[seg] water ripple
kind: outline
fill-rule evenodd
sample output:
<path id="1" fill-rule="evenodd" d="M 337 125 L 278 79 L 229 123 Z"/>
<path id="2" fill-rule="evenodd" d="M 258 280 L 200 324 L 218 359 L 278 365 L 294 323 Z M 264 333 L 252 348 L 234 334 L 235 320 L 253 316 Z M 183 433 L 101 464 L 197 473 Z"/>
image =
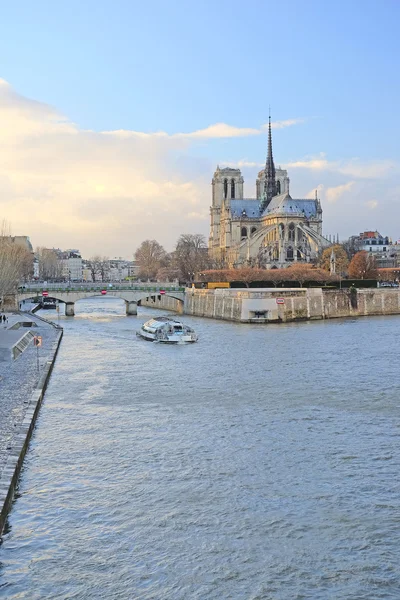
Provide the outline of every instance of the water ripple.
<path id="1" fill-rule="evenodd" d="M 106 298 L 78 303 L 76 318 L 64 320 L 64 339 L 26 462 L 18 493 L 0 551 L 0 597 L 12 600 L 73 599 L 207 600 L 232 599 L 272 600 L 329 599 L 397 600 L 400 586 L 398 535 L 400 499 L 399 393 L 398 364 L 381 351 L 400 339 L 400 319 L 392 317 L 260 327 L 185 317 L 201 336 L 198 345 L 174 347 L 139 342 L 134 333 L 138 323 L 157 312 L 143 309 L 137 319 L 124 317 L 122 303 Z"/>

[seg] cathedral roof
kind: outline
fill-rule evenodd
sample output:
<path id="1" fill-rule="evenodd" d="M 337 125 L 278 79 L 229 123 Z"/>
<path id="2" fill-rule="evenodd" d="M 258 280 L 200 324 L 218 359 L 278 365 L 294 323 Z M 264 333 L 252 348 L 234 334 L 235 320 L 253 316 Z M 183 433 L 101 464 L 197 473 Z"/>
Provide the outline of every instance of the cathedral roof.
<path id="1" fill-rule="evenodd" d="M 260 216 L 260 200 L 252 198 L 254 199 L 230 199 L 230 209 L 232 218 L 239 218 L 243 216 L 247 218 L 253 218 L 258 219 Z"/>
<path id="2" fill-rule="evenodd" d="M 271 202 L 263 213 L 265 215 L 272 213 L 287 214 L 304 214 L 305 217 L 310 218 L 317 215 L 317 201 L 313 199 L 292 199 L 288 193 L 283 193 L 272 198 Z"/>
<path id="3" fill-rule="evenodd" d="M 260 199 L 230 199 L 230 210 L 232 218 L 239 218 L 244 217 L 248 219 L 258 219 L 263 216 L 273 213 L 278 214 L 295 215 L 302 214 L 307 218 L 311 218 L 317 215 L 317 202 L 313 199 L 293 199 L 287 192 L 273 197 L 270 203 L 261 216 L 260 209 Z"/>

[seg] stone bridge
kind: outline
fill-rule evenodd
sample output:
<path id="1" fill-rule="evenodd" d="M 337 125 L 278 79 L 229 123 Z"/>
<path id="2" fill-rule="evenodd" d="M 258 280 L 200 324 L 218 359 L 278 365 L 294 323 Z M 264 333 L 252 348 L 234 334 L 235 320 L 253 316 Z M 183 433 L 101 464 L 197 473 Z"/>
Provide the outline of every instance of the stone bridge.
<path id="1" fill-rule="evenodd" d="M 185 288 L 179 287 L 162 286 L 158 285 L 154 286 L 132 286 L 117 284 L 78 284 L 74 286 L 51 284 L 45 287 L 41 284 L 31 284 L 20 288 L 17 296 L 18 306 L 24 300 L 47 297 L 45 298 L 54 299 L 65 304 L 65 316 L 74 316 L 75 312 L 74 307 L 76 301 L 83 299 L 101 296 L 120 298 L 125 301 L 127 315 L 137 315 L 137 307 L 143 299 L 165 295 L 175 298 L 181 303 L 183 308 L 185 293 Z"/>

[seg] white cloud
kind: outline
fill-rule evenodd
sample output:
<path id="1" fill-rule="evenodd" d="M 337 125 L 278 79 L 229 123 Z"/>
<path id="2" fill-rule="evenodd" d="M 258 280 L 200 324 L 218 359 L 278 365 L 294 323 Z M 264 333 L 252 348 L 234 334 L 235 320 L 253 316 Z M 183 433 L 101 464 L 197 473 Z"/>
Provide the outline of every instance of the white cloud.
<path id="1" fill-rule="evenodd" d="M 315 193 L 317 190 L 317 195 L 319 199 L 323 193 L 325 188 L 324 184 L 322 184 L 322 183 L 317 185 L 305 195 L 306 198 L 313 199 L 315 198 Z"/>
<path id="2" fill-rule="evenodd" d="M 306 169 L 314 171 L 322 171 L 333 172 L 352 177 L 362 179 L 373 179 L 386 177 L 392 171 L 398 170 L 398 166 L 395 162 L 390 160 L 362 161 L 356 158 L 347 160 L 337 161 L 329 161 L 326 157 L 325 153 L 321 153 L 314 157 L 307 157 L 302 160 L 287 163 L 285 167 L 289 169 Z"/>
<path id="3" fill-rule="evenodd" d="M 181 232 L 203 233 L 207 238 L 209 227 L 210 181 L 215 164 L 204 157 L 199 160 L 190 149 L 197 142 L 222 138 L 265 135 L 265 125 L 258 128 L 234 127 L 221 122 L 190 133 L 169 134 L 163 131 L 151 133 L 128 131 L 100 132 L 83 130 L 48 105 L 28 99 L 16 93 L 6 81 L 0 79 L 0 209 L 2 217 L 11 223 L 14 234 L 29 234 L 33 244 L 68 248 L 77 247 L 87 256 L 96 253 L 129 257 L 144 238 L 156 238 L 170 250 Z M 388 228 L 397 221 L 397 179 L 391 188 L 384 179 L 385 175 L 394 173 L 398 167 L 393 162 L 329 161 L 324 154 L 288 164 L 291 169 L 291 192 L 294 197 L 302 197 L 313 186 L 317 175 L 319 193 L 323 201 L 330 200 L 324 204 L 324 230 L 339 231 L 348 226 L 347 235 L 359 230 L 360 214 L 374 215 L 375 224 L 367 225 L 397 238 L 399 233 Z M 265 163 L 242 159 L 235 164 L 240 168 L 261 169 Z M 334 200 L 347 193 L 346 220 Z M 293 119 L 273 124 L 275 128 L 294 125 L 302 119 Z M 378 196 L 382 211 L 370 212 L 375 201 L 365 201 Z M 246 197 L 254 194 L 254 182 L 248 179 L 245 192 Z M 390 210 L 386 210 L 385 193 L 387 197 Z M 357 186 L 345 188 L 356 180 Z"/>
<path id="4" fill-rule="evenodd" d="M 217 123 L 192 132 L 169 134 L 163 131 L 149 133 L 125 130 L 99 132 L 82 130 L 49 105 L 26 98 L 19 94 L 5 80 L 0 80 L 0 209 L 3 217 L 10 221 L 15 233 L 30 234 L 34 245 L 78 247 L 86 254 L 97 252 L 130 255 L 145 237 L 156 237 L 170 249 L 178 236 L 188 225 L 207 235 L 209 212 L 209 178 L 214 165 L 185 167 L 185 161 L 180 165 L 175 156 L 187 156 L 188 147 L 197 140 L 207 140 L 265 135 L 265 127 L 254 128 L 233 126 L 225 123 Z M 292 119 L 273 123 L 274 128 L 289 127 L 302 120 Z"/>
<path id="5" fill-rule="evenodd" d="M 194 139 L 207 139 L 230 138 L 255 136 L 265 134 L 268 124 L 264 124 L 259 128 L 238 127 L 223 123 L 216 123 L 205 128 L 191 132 L 169 134 L 165 132 L 153 132 L 147 133 L 129 130 L 122 130 L 108 131 L 102 132 L 106 135 L 116 136 L 120 138 L 166 138 L 185 139 L 189 140 Z M 274 129 L 280 129 L 292 126 L 304 122 L 306 119 L 299 118 L 273 122 L 270 125 Z"/>
<path id="6" fill-rule="evenodd" d="M 325 196 L 328 202 L 334 203 L 354 186 L 355 181 L 351 181 L 347 183 L 333 187 L 327 188 L 325 192 Z"/>
<path id="7" fill-rule="evenodd" d="M 224 166 L 229 167 L 242 169 L 240 168 L 256 168 L 260 169 L 264 167 L 265 167 L 265 163 L 250 161 L 249 161 L 245 159 L 241 159 L 241 160 L 234 162 L 230 162 L 224 161 Z"/>
<path id="8" fill-rule="evenodd" d="M 378 202 L 375 200 L 371 200 L 366 202 L 366 206 L 371 210 L 373 210 L 378 207 Z"/>
<path id="9" fill-rule="evenodd" d="M 279 121 L 271 122 L 271 128 L 274 129 L 280 129 L 288 127 L 295 125 L 304 123 L 307 120 L 304 118 L 292 118 L 294 119 L 290 119 Z M 266 124 L 262 127 L 265 129 L 269 126 Z"/>

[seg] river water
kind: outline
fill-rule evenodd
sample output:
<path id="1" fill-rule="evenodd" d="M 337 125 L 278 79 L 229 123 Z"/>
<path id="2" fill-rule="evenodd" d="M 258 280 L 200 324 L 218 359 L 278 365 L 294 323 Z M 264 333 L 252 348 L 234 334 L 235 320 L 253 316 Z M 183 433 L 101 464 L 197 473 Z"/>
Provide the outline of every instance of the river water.
<path id="1" fill-rule="evenodd" d="M 142 308 L 137 318 L 125 316 L 123 302 L 107 298 L 78 302 L 76 317 L 60 319 L 66 330 L 23 471 L 18 494 L 0 550 L 0 599 L 72 599 L 205 600 L 396 599 L 400 598 L 400 486 L 400 386 L 399 369 L 400 319 L 396 317 L 260 326 L 185 317 L 201 336 L 198 345 L 168 346 L 143 341 L 133 335 L 139 324 L 158 312 Z"/>

